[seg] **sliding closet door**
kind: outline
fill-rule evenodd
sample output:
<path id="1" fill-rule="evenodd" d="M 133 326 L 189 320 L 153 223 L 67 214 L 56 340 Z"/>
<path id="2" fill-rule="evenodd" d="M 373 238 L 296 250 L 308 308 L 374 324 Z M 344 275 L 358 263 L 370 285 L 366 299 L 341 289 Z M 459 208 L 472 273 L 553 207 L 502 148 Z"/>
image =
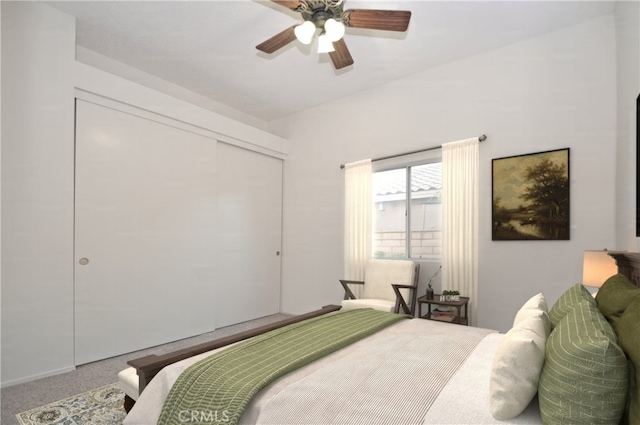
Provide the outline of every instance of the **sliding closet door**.
<path id="1" fill-rule="evenodd" d="M 76 365 L 211 331 L 215 328 L 216 295 L 214 290 L 216 229 L 215 175 L 217 141 L 165 124 L 84 101 L 77 100 L 76 154 L 75 279 L 75 347 Z"/>
<path id="2" fill-rule="evenodd" d="M 280 309 L 280 266 L 282 203 L 282 160 L 219 142 L 218 149 L 218 265 L 218 280 L 221 284 L 217 292 L 216 313 L 216 325 L 223 326 L 277 313 Z"/>

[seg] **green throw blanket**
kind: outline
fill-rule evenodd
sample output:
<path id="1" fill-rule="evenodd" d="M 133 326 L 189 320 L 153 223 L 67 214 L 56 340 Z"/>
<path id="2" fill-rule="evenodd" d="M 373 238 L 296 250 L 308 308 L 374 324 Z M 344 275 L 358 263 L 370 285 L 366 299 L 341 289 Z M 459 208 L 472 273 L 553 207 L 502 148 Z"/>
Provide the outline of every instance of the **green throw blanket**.
<path id="1" fill-rule="evenodd" d="M 366 309 L 360 309 L 328 314 L 283 327 L 255 337 L 206 358 L 192 365 L 181 374 L 171 389 L 163 407 L 158 425 L 205 424 L 237 424 L 246 406 L 258 391 L 281 376 L 374 333 L 391 324 L 412 316 L 395 314 Z"/>

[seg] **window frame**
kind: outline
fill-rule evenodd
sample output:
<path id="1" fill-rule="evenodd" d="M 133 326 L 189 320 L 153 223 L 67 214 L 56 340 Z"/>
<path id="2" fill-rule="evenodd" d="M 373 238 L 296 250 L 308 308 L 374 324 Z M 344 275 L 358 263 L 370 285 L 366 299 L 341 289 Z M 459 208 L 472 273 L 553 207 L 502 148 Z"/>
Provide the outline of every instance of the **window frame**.
<path id="1" fill-rule="evenodd" d="M 436 163 L 442 163 L 442 148 L 435 148 L 414 154 L 400 156 L 372 162 L 372 174 L 387 171 L 401 169 L 405 168 L 405 225 L 404 229 L 405 233 L 405 254 L 402 259 L 414 261 L 441 261 L 441 254 L 435 258 L 427 258 L 411 257 L 411 193 L 411 167 Z M 372 236 L 375 231 L 372 227 Z M 374 254 L 372 246 L 372 256 Z"/>

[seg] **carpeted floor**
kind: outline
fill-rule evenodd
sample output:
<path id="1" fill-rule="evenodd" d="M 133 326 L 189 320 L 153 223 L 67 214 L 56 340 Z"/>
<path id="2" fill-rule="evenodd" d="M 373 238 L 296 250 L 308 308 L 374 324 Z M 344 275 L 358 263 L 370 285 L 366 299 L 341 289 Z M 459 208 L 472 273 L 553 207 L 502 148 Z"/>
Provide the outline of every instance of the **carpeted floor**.
<path id="1" fill-rule="evenodd" d="M 4 388 L 0 391 L 1 403 L 1 411 L 0 422 L 4 425 L 19 425 L 16 415 L 29 410 L 111 384 L 117 381 L 117 373 L 128 367 L 126 361 L 149 354 L 162 354 L 200 343 L 240 332 L 287 318 L 292 316 L 285 314 L 279 314 L 219 329 L 213 332 L 152 348 L 92 363 L 79 366 L 74 371 Z"/>

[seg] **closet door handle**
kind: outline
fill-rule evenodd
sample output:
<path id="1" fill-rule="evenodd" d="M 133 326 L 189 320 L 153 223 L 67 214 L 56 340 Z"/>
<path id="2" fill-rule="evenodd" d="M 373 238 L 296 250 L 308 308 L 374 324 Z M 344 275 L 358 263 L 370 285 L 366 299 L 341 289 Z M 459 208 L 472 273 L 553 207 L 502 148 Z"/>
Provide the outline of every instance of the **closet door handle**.
<path id="1" fill-rule="evenodd" d="M 82 258 L 80 258 L 79 263 L 81 265 L 87 265 L 89 263 L 89 259 L 84 257 Z"/>

